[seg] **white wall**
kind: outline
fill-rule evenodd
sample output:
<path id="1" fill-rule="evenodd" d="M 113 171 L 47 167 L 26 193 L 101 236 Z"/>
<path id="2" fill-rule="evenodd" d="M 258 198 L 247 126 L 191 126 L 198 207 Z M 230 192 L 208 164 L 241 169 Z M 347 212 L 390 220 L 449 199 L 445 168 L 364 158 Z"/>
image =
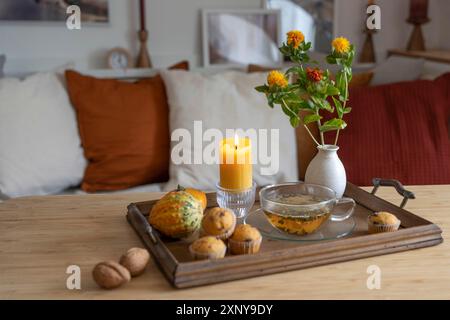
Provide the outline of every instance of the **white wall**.
<path id="1" fill-rule="evenodd" d="M 106 68 L 105 55 L 109 49 L 118 46 L 128 48 L 133 55 L 137 55 L 137 32 L 139 23 L 138 14 L 138 0 L 109 0 L 110 6 L 110 25 L 82 25 L 82 30 L 67 30 L 65 22 L 55 23 L 8 23 L 4 22 L 0 24 L 0 53 L 7 54 L 7 62 L 4 71 L 9 74 L 46 70 L 71 62 L 80 68 Z M 165 66 L 183 59 L 189 59 L 194 66 L 201 60 L 200 16 L 200 8 L 259 8 L 261 0 L 147 0 L 147 27 L 149 31 L 149 50 L 154 66 Z"/>
<path id="2" fill-rule="evenodd" d="M 69 62 L 75 62 L 78 68 L 106 68 L 105 55 L 108 50 L 116 46 L 128 47 L 134 56 L 137 52 L 138 0 L 110 0 L 110 24 L 106 26 L 83 26 L 81 30 L 68 31 L 63 23 L 48 23 L 43 25 L 39 23 L 0 23 L 0 52 L 7 55 L 6 73 L 12 73 L 45 70 Z M 147 27 L 149 31 L 149 49 L 153 63 L 157 67 L 166 66 L 182 59 L 188 59 L 195 66 L 201 61 L 201 41 L 200 8 L 261 8 L 261 0 L 147 0 Z M 379 58 L 383 58 L 388 48 L 405 47 L 412 27 L 405 23 L 408 14 L 409 0 L 377 0 L 382 8 L 382 29 L 375 37 L 375 44 Z M 364 26 L 365 8 L 366 0 L 336 0 L 337 20 L 337 34 L 348 36 L 357 47 L 361 47 L 364 37 L 362 31 Z M 424 28 L 428 47 L 450 47 L 449 33 L 450 23 L 447 17 L 450 13 L 450 0 L 430 0 L 430 11 L 433 21 Z"/>
<path id="3" fill-rule="evenodd" d="M 450 18 L 449 20 L 450 12 L 450 1 L 446 0 L 438 0 L 439 4 L 435 4 L 433 8 L 434 11 L 431 13 L 435 13 L 439 15 L 439 24 L 433 28 L 438 34 L 438 46 L 445 49 L 450 49 Z"/>
<path id="4" fill-rule="evenodd" d="M 23 22 L 11 23 L 3 22 L 0 26 L 0 52 L 7 54 L 6 72 L 44 70 L 69 62 L 74 62 L 83 67 L 104 67 L 104 53 L 109 49 L 116 46 L 131 47 L 132 43 L 132 35 L 131 31 L 135 20 L 135 15 L 128 3 L 132 1 L 110 0 L 110 15 L 111 21 L 110 25 L 82 26 L 81 30 L 68 31 L 64 22 L 41 23 L 31 22 Z"/>
<path id="5" fill-rule="evenodd" d="M 184 59 L 188 59 L 195 65 L 201 63 L 202 42 L 201 35 L 201 14 L 200 10 L 203 8 L 260 8 L 261 0 L 147 0 L 148 4 L 147 9 L 149 36 L 149 49 L 155 65 L 166 65 Z"/>
<path id="6" fill-rule="evenodd" d="M 394 48 L 406 48 L 413 27 L 406 22 L 409 14 L 409 0 L 375 0 L 376 4 L 380 5 L 382 13 L 382 28 L 374 37 L 374 42 L 377 53 L 377 57 L 380 61 L 386 57 L 386 50 Z M 337 25 L 339 34 L 347 36 L 358 48 L 362 47 L 365 37 L 362 32 L 365 25 L 364 16 L 367 1 L 349 0 L 337 0 Z M 450 14 L 450 1 L 446 0 L 430 0 L 429 16 L 432 17 L 432 21 L 424 26 L 423 30 L 426 41 L 427 48 L 441 48 L 450 47 L 450 21 L 448 17 Z"/>

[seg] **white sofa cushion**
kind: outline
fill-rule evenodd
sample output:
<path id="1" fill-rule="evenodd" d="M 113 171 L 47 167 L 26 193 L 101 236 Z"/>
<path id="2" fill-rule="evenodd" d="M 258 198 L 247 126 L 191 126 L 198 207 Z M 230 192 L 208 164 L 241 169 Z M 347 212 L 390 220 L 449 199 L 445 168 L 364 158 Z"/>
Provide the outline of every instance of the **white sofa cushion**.
<path id="1" fill-rule="evenodd" d="M 279 170 L 272 175 L 261 175 L 261 167 L 269 167 L 259 162 L 253 166 L 253 176 L 256 183 L 262 185 L 286 181 L 297 181 L 298 177 L 295 130 L 290 126 L 288 118 L 279 110 L 271 110 L 268 106 L 264 95 L 255 91 L 255 87 L 266 82 L 266 73 L 254 73 L 250 74 L 234 71 L 208 75 L 194 72 L 180 71 L 165 71 L 161 73 L 165 82 L 170 110 L 170 129 L 172 133 L 179 128 L 187 129 L 194 138 L 194 121 L 202 121 L 203 134 L 207 129 L 214 128 L 219 129 L 225 137 L 225 129 L 279 129 L 279 140 L 276 144 L 279 148 Z M 214 190 L 219 178 L 219 164 L 174 164 L 172 159 L 170 166 L 170 180 L 165 189 L 172 189 L 178 184 L 188 187 L 195 187 L 207 190 Z M 202 151 L 202 147 L 188 141 L 171 141 L 172 153 L 175 147 L 190 150 L 190 154 Z M 209 144 L 211 142 L 204 142 L 203 147 Z M 255 146 L 257 142 L 253 141 L 251 145 Z"/>
<path id="2" fill-rule="evenodd" d="M 450 64 L 430 61 L 425 61 L 422 74 L 421 77 L 422 80 L 434 80 L 446 73 L 450 73 Z"/>
<path id="3" fill-rule="evenodd" d="M 39 73 L 30 76 L 23 80 L 12 78 L 0 79 L 0 193 L 9 197 L 13 197 L 29 195 L 42 195 L 56 193 L 69 187 L 79 185 L 82 179 L 86 163 L 79 138 L 75 114 L 63 85 L 54 73 Z"/>
<path id="4" fill-rule="evenodd" d="M 374 72 L 374 76 L 371 82 L 371 85 L 380 85 L 394 83 L 398 82 L 411 81 L 418 80 L 421 76 L 424 66 L 425 60 L 421 59 L 412 58 L 404 57 L 392 56 L 375 67 Z"/>

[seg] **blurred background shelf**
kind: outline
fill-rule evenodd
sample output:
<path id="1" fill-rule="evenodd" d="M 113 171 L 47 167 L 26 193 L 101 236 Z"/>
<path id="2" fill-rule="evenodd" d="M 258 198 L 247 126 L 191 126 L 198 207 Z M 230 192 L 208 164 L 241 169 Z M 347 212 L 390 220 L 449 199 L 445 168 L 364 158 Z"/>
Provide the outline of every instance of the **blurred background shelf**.
<path id="1" fill-rule="evenodd" d="M 420 58 L 431 61 L 450 64 L 450 50 L 441 50 L 437 49 L 422 51 L 411 51 L 399 49 L 392 49 L 387 51 L 389 56 L 395 55 L 414 58 Z"/>

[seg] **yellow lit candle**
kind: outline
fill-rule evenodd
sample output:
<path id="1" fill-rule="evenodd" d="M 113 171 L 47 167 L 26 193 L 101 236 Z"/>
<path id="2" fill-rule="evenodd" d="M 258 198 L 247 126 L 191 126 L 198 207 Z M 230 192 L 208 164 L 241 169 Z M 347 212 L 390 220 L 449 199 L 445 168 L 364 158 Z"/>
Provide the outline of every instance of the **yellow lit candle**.
<path id="1" fill-rule="evenodd" d="M 222 188 L 234 190 L 242 190 L 252 188 L 252 172 L 251 149 L 251 142 L 249 138 L 238 138 L 237 135 L 233 138 L 223 139 L 220 146 L 220 185 Z"/>

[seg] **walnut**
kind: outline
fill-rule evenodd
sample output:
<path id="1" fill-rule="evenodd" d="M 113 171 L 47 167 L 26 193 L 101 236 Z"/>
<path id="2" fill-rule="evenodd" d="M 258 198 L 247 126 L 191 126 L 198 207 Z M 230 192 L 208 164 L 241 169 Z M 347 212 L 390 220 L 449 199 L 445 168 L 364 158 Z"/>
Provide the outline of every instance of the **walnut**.
<path id="1" fill-rule="evenodd" d="M 150 258 L 150 256 L 147 250 L 140 248 L 131 248 L 121 257 L 119 263 L 126 268 L 127 268 L 133 278 L 134 277 L 140 275 L 144 272 Z"/>
<path id="2" fill-rule="evenodd" d="M 106 262 L 101 262 L 96 265 L 93 270 L 93 277 L 96 283 L 101 287 L 105 289 L 111 289 L 116 288 L 130 281 L 131 277 L 130 272 L 124 267 L 118 263 L 113 261 L 104 261 Z"/>

